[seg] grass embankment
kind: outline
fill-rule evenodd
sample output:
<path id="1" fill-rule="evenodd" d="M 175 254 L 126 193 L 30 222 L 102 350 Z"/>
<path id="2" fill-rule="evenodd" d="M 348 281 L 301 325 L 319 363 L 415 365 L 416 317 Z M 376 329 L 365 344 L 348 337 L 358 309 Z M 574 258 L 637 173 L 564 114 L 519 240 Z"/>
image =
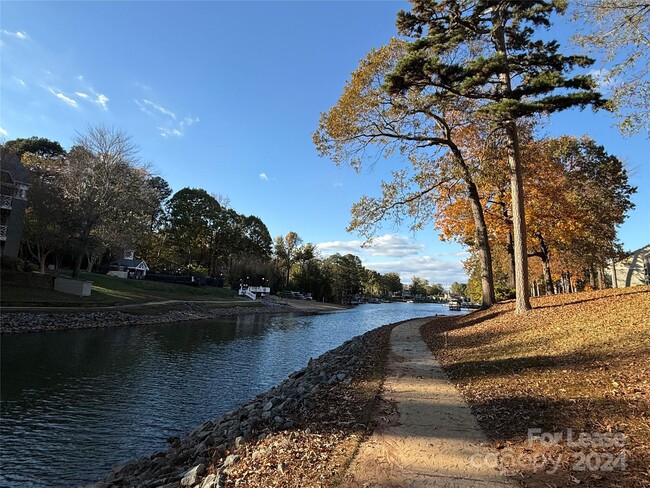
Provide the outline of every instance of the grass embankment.
<path id="1" fill-rule="evenodd" d="M 533 487 L 587 486 L 604 487 L 624 486 L 635 487 L 650 486 L 650 286 L 545 297 L 533 300 L 533 310 L 522 316 L 514 315 L 512 302 L 500 304 L 488 310 L 460 316 L 437 319 L 422 327 L 423 337 L 471 405 L 482 427 L 499 450 L 502 465 L 521 476 L 524 486 Z M 624 433 L 626 438 L 622 446 L 601 446 L 596 436 L 586 439 L 582 446 L 568 443 L 569 428 L 575 441 L 579 433 Z M 528 439 L 529 429 L 536 429 L 540 432 L 561 434 L 558 445 Z"/>
<path id="2" fill-rule="evenodd" d="M 152 281 L 124 279 L 93 273 L 81 273 L 79 278 L 84 280 L 93 281 L 91 297 L 79 297 L 50 290 L 2 283 L 0 297 L 3 306 L 86 306 L 119 305 L 171 300 L 183 300 L 187 301 L 204 300 L 225 300 L 235 298 L 232 290 L 214 287 L 194 287 L 186 285 L 161 283 Z"/>

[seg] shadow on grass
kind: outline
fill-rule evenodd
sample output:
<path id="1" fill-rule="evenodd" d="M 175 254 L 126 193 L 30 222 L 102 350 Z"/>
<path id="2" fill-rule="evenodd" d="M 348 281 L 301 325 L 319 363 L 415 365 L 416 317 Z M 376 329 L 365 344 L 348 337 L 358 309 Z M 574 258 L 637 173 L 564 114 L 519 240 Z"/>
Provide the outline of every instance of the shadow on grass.
<path id="1" fill-rule="evenodd" d="M 604 355 L 564 354 L 562 355 L 541 355 L 525 357 L 507 358 L 495 360 L 458 362 L 445 366 L 445 370 L 453 379 L 462 380 L 470 380 L 474 378 L 490 376 L 505 376 L 523 373 L 530 370 L 567 369 L 573 369 L 584 370 L 601 368 L 603 363 L 611 359 Z"/>
<path id="2" fill-rule="evenodd" d="M 562 308 L 562 307 L 591 302 L 612 300 L 612 296 L 608 295 L 599 296 L 591 298 L 581 298 L 578 293 L 575 300 L 567 300 L 561 303 L 551 304 L 539 304 L 541 305 L 534 304 L 532 309 Z M 648 294 L 649 292 L 647 287 L 644 288 L 646 289 L 642 289 L 633 291 L 626 291 L 626 293 L 622 294 L 621 298 L 639 294 Z M 545 297 L 541 297 L 542 299 Z"/>

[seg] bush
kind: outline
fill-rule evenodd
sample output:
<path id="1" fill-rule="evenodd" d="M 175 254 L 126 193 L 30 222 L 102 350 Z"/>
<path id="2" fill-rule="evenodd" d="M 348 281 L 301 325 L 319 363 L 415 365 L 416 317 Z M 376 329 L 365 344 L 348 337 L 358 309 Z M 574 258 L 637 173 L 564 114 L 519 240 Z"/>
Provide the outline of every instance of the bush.
<path id="1" fill-rule="evenodd" d="M 23 270 L 26 272 L 33 272 L 38 271 L 40 270 L 39 266 L 31 262 L 26 262 L 23 268 Z"/>
<path id="2" fill-rule="evenodd" d="M 516 296 L 516 290 L 505 285 L 497 284 L 495 288 L 496 301 L 501 301 L 510 299 L 514 299 Z"/>
<path id="3" fill-rule="evenodd" d="M 8 271 L 22 271 L 24 267 L 24 261 L 19 258 L 7 256 L 2 256 L 0 259 L 0 269 Z"/>

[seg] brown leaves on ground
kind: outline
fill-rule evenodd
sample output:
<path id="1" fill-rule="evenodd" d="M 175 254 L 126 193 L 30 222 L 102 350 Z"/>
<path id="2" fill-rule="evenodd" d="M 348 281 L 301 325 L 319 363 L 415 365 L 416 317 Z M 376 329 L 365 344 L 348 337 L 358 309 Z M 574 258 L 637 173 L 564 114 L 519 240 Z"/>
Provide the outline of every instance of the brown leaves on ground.
<path id="1" fill-rule="evenodd" d="M 292 430 L 277 431 L 270 427 L 266 428 L 260 438 L 245 442 L 230 451 L 219 453 L 215 456 L 209 471 L 217 472 L 227 455 L 234 454 L 239 456 L 238 460 L 226 469 L 225 486 L 250 487 L 281 487 L 285 488 L 322 487 L 334 486 L 338 484 L 349 464 L 361 440 L 369 431 L 369 423 L 376 408 L 378 396 L 383 379 L 388 355 L 391 327 L 384 327 L 368 333 L 371 346 L 366 349 L 368 353 L 363 359 L 363 366 L 354 374 L 350 383 L 341 383 L 321 389 L 309 408 L 303 409 L 288 417 L 297 426 Z"/>
<path id="2" fill-rule="evenodd" d="M 422 327 L 423 337 L 471 405 L 482 427 L 500 450 L 502 466 L 522 477 L 524 486 L 534 487 L 589 486 L 605 487 L 624 486 L 635 487 L 650 486 L 650 295 L 650 286 L 533 298 L 533 310 L 523 315 L 514 315 L 511 301 L 469 315 L 439 318 Z M 567 429 L 572 429 L 575 437 L 580 433 L 625 433 L 624 447 L 570 446 L 567 440 Z M 528 428 L 564 435 L 559 445 L 545 445 L 538 441 L 528 442 Z"/>

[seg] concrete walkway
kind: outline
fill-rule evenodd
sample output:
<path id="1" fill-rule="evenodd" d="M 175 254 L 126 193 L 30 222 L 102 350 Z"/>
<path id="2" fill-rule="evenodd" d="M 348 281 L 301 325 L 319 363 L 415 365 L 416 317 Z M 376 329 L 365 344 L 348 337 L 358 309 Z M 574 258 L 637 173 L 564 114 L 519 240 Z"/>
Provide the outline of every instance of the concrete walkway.
<path id="1" fill-rule="evenodd" d="M 379 425 L 369 439 L 363 443 L 347 474 L 344 487 L 425 487 L 472 488 L 518 486 L 514 481 L 499 474 L 490 464 L 495 458 L 487 446 L 487 442 L 470 409 L 437 362 L 420 336 L 419 327 L 431 319 L 416 319 L 394 327 L 391 337 L 392 352 L 382 395 L 382 410 L 377 419 Z"/>

